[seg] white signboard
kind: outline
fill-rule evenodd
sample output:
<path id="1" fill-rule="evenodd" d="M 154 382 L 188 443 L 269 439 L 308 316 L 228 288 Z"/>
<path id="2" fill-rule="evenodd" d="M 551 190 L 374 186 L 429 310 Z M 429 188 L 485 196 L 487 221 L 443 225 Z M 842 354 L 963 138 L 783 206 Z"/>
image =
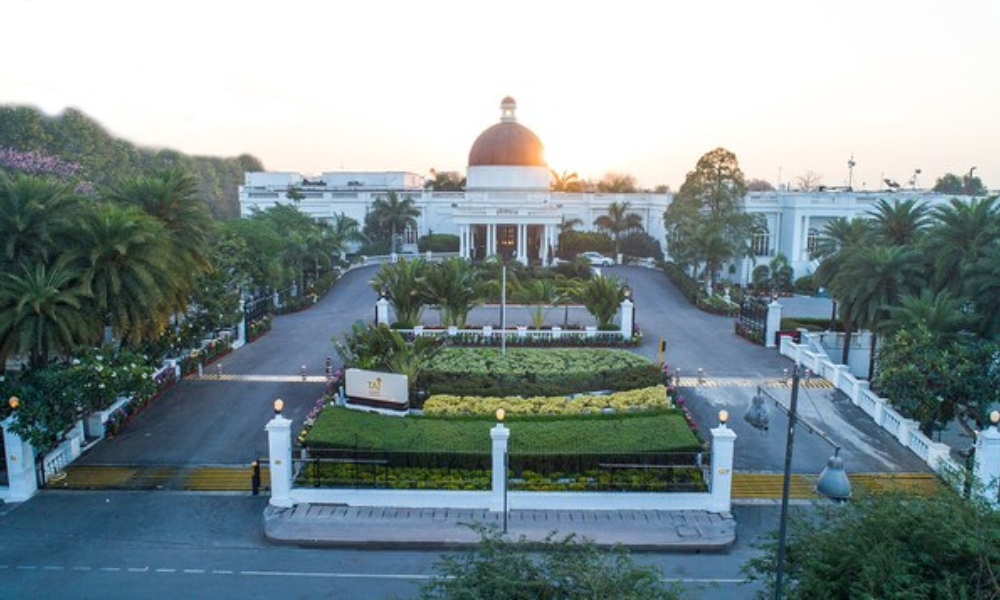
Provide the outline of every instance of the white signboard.
<path id="1" fill-rule="evenodd" d="M 408 402 L 408 379 L 406 375 L 357 369 L 348 369 L 345 373 L 346 393 L 348 397 L 406 406 Z"/>

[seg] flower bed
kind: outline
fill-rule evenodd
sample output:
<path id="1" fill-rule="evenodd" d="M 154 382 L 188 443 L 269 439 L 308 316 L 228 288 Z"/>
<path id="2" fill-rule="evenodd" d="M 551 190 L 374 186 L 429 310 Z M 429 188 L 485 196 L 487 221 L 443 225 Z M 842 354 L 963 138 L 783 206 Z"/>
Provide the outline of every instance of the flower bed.
<path id="1" fill-rule="evenodd" d="M 523 335 L 507 334 L 506 347 L 547 348 L 618 348 L 635 347 L 642 343 L 642 333 L 637 327 L 635 335 L 628 337 L 622 337 L 616 328 L 614 333 L 607 331 L 597 331 L 592 337 L 576 334 L 567 334 L 567 331 L 583 331 L 579 329 L 563 329 L 559 337 L 551 336 L 551 328 L 542 328 L 546 335 L 537 335 L 537 330 L 528 328 Z M 445 337 L 451 345 L 467 347 L 501 347 L 501 337 L 495 334 L 500 328 L 496 327 L 491 335 L 485 335 L 479 331 L 472 332 L 464 331 Z M 412 341 L 416 334 L 410 331 L 403 334 L 408 341 Z M 424 331 L 436 329 L 431 327 L 425 327 Z"/>
<path id="2" fill-rule="evenodd" d="M 621 350 L 597 349 L 548 349 L 510 348 L 503 357 L 498 350 L 486 348 L 466 349 L 446 348 L 433 357 L 421 374 L 419 383 L 432 395 L 446 393 L 462 396 L 554 396 L 598 390 L 622 391 L 654 386 L 662 382 L 659 366 L 636 354 Z"/>
<path id="3" fill-rule="evenodd" d="M 261 318 L 250 322 L 247 327 L 247 342 L 250 343 L 256 340 L 271 330 L 273 323 L 273 317 L 269 315 L 266 315 Z"/>
<path id="4" fill-rule="evenodd" d="M 182 375 L 187 375 L 197 370 L 199 364 L 205 366 L 224 356 L 232 351 L 232 343 L 230 339 L 217 338 L 212 340 L 201 349 L 191 350 L 188 355 L 182 358 L 180 362 Z"/>
<path id="5" fill-rule="evenodd" d="M 423 412 L 425 416 L 465 416 L 474 415 L 487 416 L 494 415 L 497 409 L 502 408 L 511 416 L 540 415 L 563 415 L 624 412 L 644 410 L 664 410 L 674 407 L 668 393 L 668 388 L 663 385 L 604 395 L 583 395 L 575 397 L 560 396 L 550 397 L 480 397 L 458 396 L 442 394 L 432 396 L 424 403 Z"/>

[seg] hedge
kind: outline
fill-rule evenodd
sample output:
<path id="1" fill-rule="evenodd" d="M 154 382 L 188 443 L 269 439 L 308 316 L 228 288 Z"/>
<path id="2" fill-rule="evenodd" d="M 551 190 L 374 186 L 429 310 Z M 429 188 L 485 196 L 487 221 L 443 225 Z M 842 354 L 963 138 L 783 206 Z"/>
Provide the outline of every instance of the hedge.
<path id="1" fill-rule="evenodd" d="M 493 416 L 498 408 L 504 408 L 507 414 L 512 416 L 525 415 L 588 414 L 600 412 L 622 412 L 642 410 L 667 409 L 673 407 L 666 385 L 613 393 L 606 395 L 583 395 L 573 398 L 565 396 L 545 397 L 489 397 L 442 395 L 431 396 L 424 404 L 423 413 L 428 416 L 476 415 Z"/>
<path id="2" fill-rule="evenodd" d="M 431 394 L 450 394 L 462 396 L 556 396 L 600 390 L 622 391 L 654 386 L 662 382 L 660 369 L 648 360 L 636 354 L 623 350 L 568 348 L 549 349 L 509 348 L 503 357 L 498 349 L 490 348 L 446 348 L 433 358 L 420 375 L 419 384 Z"/>
<path id="3" fill-rule="evenodd" d="M 423 253 L 428 251 L 435 252 L 458 252 L 460 244 L 459 236 L 450 234 L 428 234 L 419 238 L 417 243 L 419 252 Z"/>

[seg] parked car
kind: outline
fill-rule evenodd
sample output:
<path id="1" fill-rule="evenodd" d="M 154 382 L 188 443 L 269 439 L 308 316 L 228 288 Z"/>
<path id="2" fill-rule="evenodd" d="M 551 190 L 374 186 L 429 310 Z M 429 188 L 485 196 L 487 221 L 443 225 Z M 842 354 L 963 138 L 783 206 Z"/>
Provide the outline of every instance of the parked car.
<path id="1" fill-rule="evenodd" d="M 588 260 L 592 266 L 603 266 L 605 267 L 613 265 L 614 261 L 610 258 L 596 252 L 590 251 L 579 254 Z"/>

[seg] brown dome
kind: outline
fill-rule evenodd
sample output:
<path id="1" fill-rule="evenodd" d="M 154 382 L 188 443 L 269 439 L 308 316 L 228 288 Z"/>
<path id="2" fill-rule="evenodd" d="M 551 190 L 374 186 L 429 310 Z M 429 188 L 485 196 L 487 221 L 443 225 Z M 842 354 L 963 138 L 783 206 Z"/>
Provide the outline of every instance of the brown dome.
<path id="1" fill-rule="evenodd" d="M 543 145 L 537 136 L 529 129 L 515 122 L 501 122 L 485 130 L 476 140 L 470 150 L 468 166 L 494 165 L 531 166 L 546 167 Z"/>

